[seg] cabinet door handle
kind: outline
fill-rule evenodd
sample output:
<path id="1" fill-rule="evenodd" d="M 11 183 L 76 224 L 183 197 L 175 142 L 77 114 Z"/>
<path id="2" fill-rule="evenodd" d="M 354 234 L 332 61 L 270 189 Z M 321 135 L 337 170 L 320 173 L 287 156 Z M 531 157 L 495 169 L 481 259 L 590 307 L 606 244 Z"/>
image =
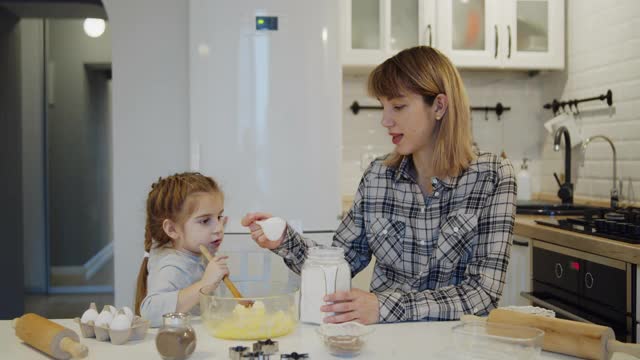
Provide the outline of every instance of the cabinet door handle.
<path id="1" fill-rule="evenodd" d="M 519 241 L 517 240 L 513 240 L 513 245 L 518 246 L 527 247 L 529 246 L 528 242 Z"/>
<path id="2" fill-rule="evenodd" d="M 498 30 L 498 26 L 496 25 L 494 25 L 495 37 L 495 47 L 494 58 L 497 58 L 498 54 L 499 39 Z"/>
<path id="3" fill-rule="evenodd" d="M 428 46 L 432 47 L 432 28 L 431 24 L 428 24 L 425 29 L 425 40 L 428 39 Z M 428 33 L 428 37 L 427 35 Z"/>
<path id="4" fill-rule="evenodd" d="M 508 34 L 508 58 L 511 58 L 512 44 L 511 29 L 510 25 L 507 26 Z"/>

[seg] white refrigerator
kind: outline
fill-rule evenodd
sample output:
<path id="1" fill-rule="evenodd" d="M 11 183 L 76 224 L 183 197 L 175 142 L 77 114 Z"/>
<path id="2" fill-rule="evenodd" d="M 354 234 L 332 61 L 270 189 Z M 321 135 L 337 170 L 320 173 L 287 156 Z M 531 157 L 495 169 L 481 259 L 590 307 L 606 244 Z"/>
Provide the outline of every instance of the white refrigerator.
<path id="1" fill-rule="evenodd" d="M 338 49 L 339 0 L 308 1 L 292 0 L 249 0 L 229 1 L 189 0 L 190 128 L 191 168 L 213 177 L 220 183 L 225 193 L 225 212 L 230 218 L 221 252 L 242 252 L 232 258 L 232 279 L 251 279 L 288 276 L 280 260 L 264 255 L 270 252 L 259 249 L 249 238 L 247 229 L 240 226 L 240 219 L 248 211 L 267 211 L 288 220 L 290 224 L 318 242 L 329 244 L 340 219 L 341 207 L 339 183 L 341 156 L 341 103 L 342 75 Z"/>

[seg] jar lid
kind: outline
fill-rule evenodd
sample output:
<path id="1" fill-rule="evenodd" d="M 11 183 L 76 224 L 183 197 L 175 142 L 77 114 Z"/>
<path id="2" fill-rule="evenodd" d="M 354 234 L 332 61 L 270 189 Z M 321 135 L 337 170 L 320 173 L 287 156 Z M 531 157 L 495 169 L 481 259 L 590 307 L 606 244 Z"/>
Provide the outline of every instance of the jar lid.
<path id="1" fill-rule="evenodd" d="M 317 246 L 315 247 L 311 247 L 308 251 L 308 258 L 331 260 L 336 259 L 344 259 L 344 249 L 340 247 L 328 246 Z"/>
<path id="2" fill-rule="evenodd" d="M 169 326 L 184 326 L 188 324 L 189 324 L 190 319 L 190 315 L 188 313 L 172 312 L 174 313 L 169 313 L 163 314 L 163 321 L 164 325 Z"/>

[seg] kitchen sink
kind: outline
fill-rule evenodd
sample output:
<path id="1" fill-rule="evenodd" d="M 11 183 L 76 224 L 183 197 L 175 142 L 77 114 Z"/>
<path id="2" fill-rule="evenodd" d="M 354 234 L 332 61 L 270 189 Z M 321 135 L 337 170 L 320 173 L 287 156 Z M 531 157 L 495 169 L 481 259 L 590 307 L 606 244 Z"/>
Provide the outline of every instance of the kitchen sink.
<path id="1" fill-rule="evenodd" d="M 524 215 L 584 215 L 585 210 L 594 209 L 598 209 L 598 207 L 584 205 L 549 203 L 543 203 L 525 202 L 525 203 L 516 203 L 516 213 Z"/>

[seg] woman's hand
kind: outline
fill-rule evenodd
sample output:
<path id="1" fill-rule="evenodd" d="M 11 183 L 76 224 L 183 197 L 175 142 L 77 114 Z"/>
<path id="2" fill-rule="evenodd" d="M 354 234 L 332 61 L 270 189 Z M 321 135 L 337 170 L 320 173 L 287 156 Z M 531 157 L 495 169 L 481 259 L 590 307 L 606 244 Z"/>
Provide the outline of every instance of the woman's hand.
<path id="1" fill-rule="evenodd" d="M 201 279 L 201 282 L 203 286 L 213 285 L 217 284 L 222 280 L 224 276 L 229 274 L 229 269 L 227 263 L 228 256 L 217 256 L 213 258 L 209 262 Z"/>
<path id="2" fill-rule="evenodd" d="M 251 231 L 251 237 L 260 247 L 272 250 L 278 248 L 282 243 L 284 239 L 284 233 L 286 232 L 286 228 L 279 240 L 275 241 L 269 240 L 264 234 L 261 227 L 257 224 L 255 222 L 260 220 L 264 220 L 272 217 L 272 215 L 267 213 L 247 213 L 241 221 L 242 226 L 248 227 Z"/>
<path id="3" fill-rule="evenodd" d="M 332 304 L 321 306 L 321 311 L 328 312 L 337 313 L 336 315 L 324 317 L 324 323 L 341 323 L 349 321 L 356 321 L 366 325 L 379 322 L 379 305 L 377 297 L 375 294 L 358 289 L 352 289 L 351 291 L 343 292 L 338 292 L 325 296 L 324 301 L 329 302 L 335 302 Z"/>

